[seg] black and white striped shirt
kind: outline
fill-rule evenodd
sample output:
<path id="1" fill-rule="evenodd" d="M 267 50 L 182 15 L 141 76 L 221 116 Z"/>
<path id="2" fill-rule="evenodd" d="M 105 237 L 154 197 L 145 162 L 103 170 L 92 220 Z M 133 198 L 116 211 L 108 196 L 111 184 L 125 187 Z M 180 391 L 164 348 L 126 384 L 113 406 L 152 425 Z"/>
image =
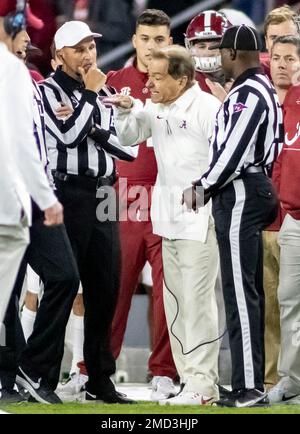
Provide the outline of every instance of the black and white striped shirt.
<path id="1" fill-rule="evenodd" d="M 110 176 L 114 171 L 114 158 L 130 161 L 134 159 L 136 151 L 131 148 L 126 148 L 120 145 L 114 128 L 113 109 L 101 104 L 101 96 L 111 96 L 112 88 L 104 87 L 98 95 L 94 92 L 84 88 L 81 83 L 64 73 L 61 69 L 57 69 L 54 75 L 45 80 L 40 86 L 43 97 L 45 110 L 46 140 L 51 169 L 68 174 L 96 177 L 101 176 Z M 55 112 L 62 103 L 74 108 L 74 112 L 63 120 L 57 118 Z M 90 133 L 93 127 L 93 134 Z"/>
<path id="2" fill-rule="evenodd" d="M 214 192 L 240 175 L 250 166 L 261 166 L 266 167 L 273 163 L 277 156 L 283 140 L 283 133 L 282 114 L 278 98 L 274 89 L 268 78 L 262 72 L 260 68 L 252 68 L 247 70 L 237 78 L 217 115 L 215 131 L 211 141 L 210 156 L 210 166 L 199 182 L 207 190 Z"/>
<path id="3" fill-rule="evenodd" d="M 38 84 L 32 78 L 33 90 L 33 99 L 34 97 L 33 112 L 34 117 L 33 119 L 34 123 L 33 126 L 34 130 L 34 134 L 40 157 L 44 168 L 47 172 L 47 167 L 49 163 L 47 156 L 47 152 L 45 138 L 45 129 L 44 110 L 43 101 L 41 93 Z"/>

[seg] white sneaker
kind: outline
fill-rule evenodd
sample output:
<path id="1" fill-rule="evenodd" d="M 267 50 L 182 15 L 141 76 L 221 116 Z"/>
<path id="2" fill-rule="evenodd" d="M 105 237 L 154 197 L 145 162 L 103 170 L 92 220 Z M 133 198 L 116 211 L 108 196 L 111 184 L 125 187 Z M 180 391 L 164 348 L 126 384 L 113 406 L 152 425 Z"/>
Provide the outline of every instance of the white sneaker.
<path id="1" fill-rule="evenodd" d="M 60 383 L 57 387 L 56 392 L 60 398 L 64 401 L 80 401 L 84 399 L 85 389 L 85 385 L 88 380 L 88 376 L 83 374 L 77 373 L 72 373 L 66 382 Z"/>
<path id="2" fill-rule="evenodd" d="M 183 391 L 176 396 L 172 398 L 164 400 L 159 402 L 160 405 L 211 405 L 212 403 L 216 401 L 216 399 L 215 398 L 206 396 L 199 392 L 185 392 Z"/>
<path id="3" fill-rule="evenodd" d="M 269 390 L 268 395 L 270 404 L 280 403 L 291 404 L 300 404 L 300 387 L 297 387 L 293 381 L 288 377 L 284 377 L 277 383 L 278 384 Z"/>
<path id="4" fill-rule="evenodd" d="M 175 396 L 176 394 L 176 388 L 171 378 L 170 378 L 166 376 L 154 376 L 152 380 L 152 391 L 150 399 L 153 401 L 158 401 L 167 399 Z"/>

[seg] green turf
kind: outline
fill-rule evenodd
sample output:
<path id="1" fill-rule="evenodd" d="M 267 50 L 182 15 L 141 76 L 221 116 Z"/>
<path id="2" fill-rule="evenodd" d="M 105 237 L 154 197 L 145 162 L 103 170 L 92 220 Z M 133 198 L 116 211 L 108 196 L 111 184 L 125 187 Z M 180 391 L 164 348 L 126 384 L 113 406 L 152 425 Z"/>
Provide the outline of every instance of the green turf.
<path id="1" fill-rule="evenodd" d="M 119 405 L 97 404 L 66 403 L 62 405 L 51 405 L 33 404 L 25 403 L 5 406 L 1 405 L 2 410 L 15 414 L 149 414 L 225 414 L 235 413 L 244 414 L 300 414 L 300 405 L 285 405 L 260 408 L 236 409 L 214 407 L 210 406 L 161 406 L 155 403 L 142 402 L 137 405 Z"/>

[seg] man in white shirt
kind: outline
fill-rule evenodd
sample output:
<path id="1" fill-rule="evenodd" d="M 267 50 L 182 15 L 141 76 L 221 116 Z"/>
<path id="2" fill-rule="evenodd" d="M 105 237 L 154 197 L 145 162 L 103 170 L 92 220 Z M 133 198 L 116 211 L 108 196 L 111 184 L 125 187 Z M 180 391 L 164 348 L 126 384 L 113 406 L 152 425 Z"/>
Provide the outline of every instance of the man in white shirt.
<path id="1" fill-rule="evenodd" d="M 78 274 L 72 253 L 63 225 L 63 208 L 54 195 L 39 157 L 39 151 L 45 165 L 48 159 L 42 157 L 44 144 L 39 141 L 43 134 L 36 122 L 37 110 L 33 111 L 33 89 L 29 74 L 23 63 L 8 51 L 14 51 L 18 38 L 25 30 L 27 11 L 25 2 L 20 10 L 19 1 L 16 8 L 15 0 L 0 4 L 0 96 L 1 100 L 0 115 L 0 183 L 1 187 L 0 200 L 0 325 L 2 330 L 0 342 L 0 403 L 20 402 L 25 399 L 14 389 L 18 365 L 18 377 L 22 374 L 26 379 L 26 390 L 34 390 L 36 399 L 45 403 L 61 403 L 48 384 L 48 380 L 58 377 L 63 348 L 64 329 L 79 282 Z M 24 350 L 17 315 L 16 308 L 23 281 L 22 276 L 25 262 L 30 255 L 36 270 L 40 270 L 42 278 L 49 282 L 48 288 L 52 287 L 53 291 L 45 291 L 39 310 L 42 321 L 36 321 L 34 336 Z M 34 212 L 34 225 L 31 225 L 32 216 L 30 195 L 40 209 Z M 31 243 L 26 252 L 26 260 L 23 256 L 29 239 L 27 226 L 31 226 L 30 232 Z M 38 211 L 40 215 L 38 223 L 36 215 Z M 39 113 L 42 123 L 42 109 Z M 25 364 L 27 375 L 23 369 Z"/>
<path id="2" fill-rule="evenodd" d="M 152 136 L 153 144 L 158 166 L 158 175 L 152 198 L 151 213 L 154 233 L 163 236 L 164 302 L 173 356 L 181 381 L 185 386 L 177 396 L 160 402 L 164 404 L 179 405 L 200 405 L 211 403 L 218 398 L 218 375 L 217 371 L 219 346 L 218 341 L 218 319 L 214 288 L 219 262 L 217 244 L 209 205 L 201 209 L 198 214 L 189 213 L 181 206 L 181 189 L 197 176 L 198 171 L 204 169 L 208 161 L 209 140 L 213 132 L 216 114 L 220 105 L 217 99 L 211 95 L 200 90 L 194 79 L 195 71 L 193 60 L 184 48 L 177 46 L 171 46 L 153 52 L 149 68 L 149 80 L 147 84 L 151 92 L 151 100 L 146 102 L 145 107 L 138 101 L 126 96 L 119 95 L 109 100 L 117 106 L 116 128 L 123 146 L 142 142 Z"/>
<path id="3" fill-rule="evenodd" d="M 63 220 L 63 214 L 62 207 L 57 200 L 51 188 L 39 159 L 38 152 L 34 139 L 33 130 L 32 85 L 27 68 L 12 54 L 7 50 L 11 48 L 13 36 L 6 32 L 4 25 L 5 18 L 0 17 L 0 61 L 1 65 L 0 78 L 0 97 L 1 101 L 0 114 L 0 181 L 1 187 L 0 202 L 0 326 L 1 326 L 20 263 L 28 243 L 28 227 L 31 223 L 31 213 L 30 194 L 45 213 L 45 225 L 61 224 Z"/>

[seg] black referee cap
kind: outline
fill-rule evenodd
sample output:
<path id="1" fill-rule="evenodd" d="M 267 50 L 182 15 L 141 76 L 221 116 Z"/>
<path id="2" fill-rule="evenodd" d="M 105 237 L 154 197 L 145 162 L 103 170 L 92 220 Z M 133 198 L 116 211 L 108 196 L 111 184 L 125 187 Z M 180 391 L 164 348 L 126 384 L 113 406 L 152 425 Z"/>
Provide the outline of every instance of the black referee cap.
<path id="1" fill-rule="evenodd" d="M 239 26 L 233 26 L 227 29 L 222 38 L 220 42 L 209 47 L 210 51 L 217 48 L 221 49 L 224 48 L 231 48 L 236 50 L 251 51 L 260 51 L 261 47 L 260 37 L 255 29 L 249 26 L 243 24 Z"/>

